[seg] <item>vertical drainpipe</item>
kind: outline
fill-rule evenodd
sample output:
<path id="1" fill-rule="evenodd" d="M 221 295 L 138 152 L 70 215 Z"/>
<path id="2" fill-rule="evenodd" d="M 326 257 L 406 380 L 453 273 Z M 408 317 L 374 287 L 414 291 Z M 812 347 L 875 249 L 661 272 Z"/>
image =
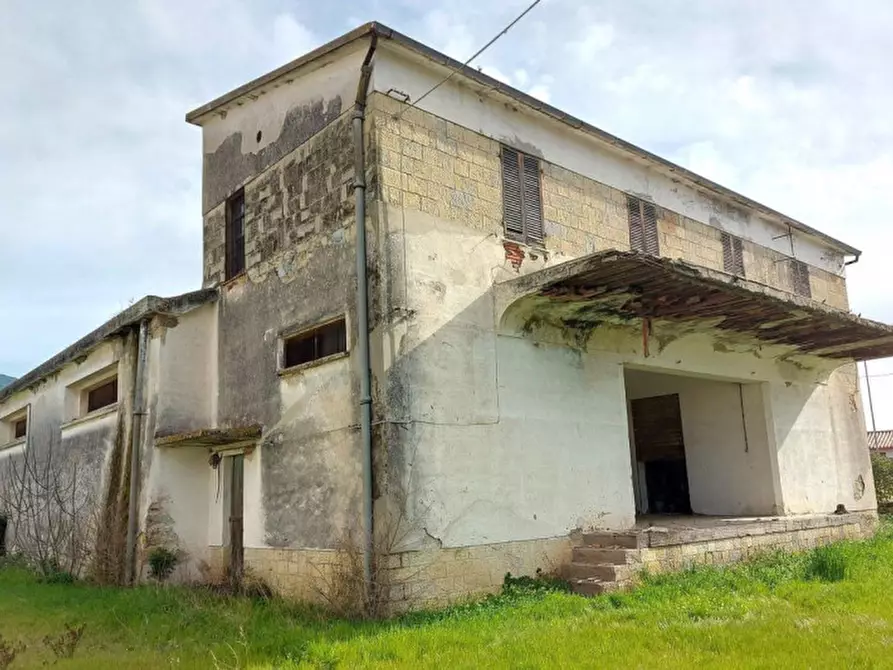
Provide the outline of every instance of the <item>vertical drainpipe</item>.
<path id="1" fill-rule="evenodd" d="M 134 399 L 131 413 L 132 417 L 130 460 L 130 476 L 127 537 L 126 541 L 125 578 L 127 584 L 134 584 L 136 572 L 135 568 L 136 540 L 138 525 L 138 505 L 142 434 L 145 412 L 145 388 L 148 336 L 148 318 L 140 322 L 138 339 L 136 365 L 134 380 Z"/>
<path id="2" fill-rule="evenodd" d="M 362 65 L 352 120 L 354 148 L 354 189 L 356 218 L 357 324 L 357 354 L 359 370 L 360 397 L 359 402 L 362 450 L 363 498 L 363 573 L 367 604 L 373 598 L 372 561 L 374 545 L 373 524 L 371 371 L 369 348 L 369 316 L 365 198 L 366 191 L 365 174 L 364 125 L 367 90 L 372 70 L 371 62 L 377 43 L 377 36 L 373 33 L 370 46 Z"/>

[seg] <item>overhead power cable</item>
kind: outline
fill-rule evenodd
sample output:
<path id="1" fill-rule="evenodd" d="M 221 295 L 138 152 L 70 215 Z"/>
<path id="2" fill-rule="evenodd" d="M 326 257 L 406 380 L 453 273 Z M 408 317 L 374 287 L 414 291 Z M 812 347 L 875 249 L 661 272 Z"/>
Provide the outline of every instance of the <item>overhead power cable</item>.
<path id="1" fill-rule="evenodd" d="M 489 41 L 469 58 L 459 67 L 452 69 L 449 74 L 401 111 L 401 112 L 395 116 L 399 119 L 408 110 L 416 106 L 429 95 L 453 77 L 457 72 L 466 67 L 512 28 L 543 0 L 535 0 L 512 21 Z"/>

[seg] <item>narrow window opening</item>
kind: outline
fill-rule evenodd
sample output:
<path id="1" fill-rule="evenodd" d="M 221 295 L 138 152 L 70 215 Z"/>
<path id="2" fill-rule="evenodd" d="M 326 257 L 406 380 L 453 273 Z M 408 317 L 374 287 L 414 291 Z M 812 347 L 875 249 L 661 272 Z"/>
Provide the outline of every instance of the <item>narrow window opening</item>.
<path id="1" fill-rule="evenodd" d="M 737 276 L 744 277 L 745 275 L 743 259 L 743 241 L 739 238 L 731 235 L 728 233 L 722 232 L 723 260 L 724 270 L 729 273 Z"/>
<path id="2" fill-rule="evenodd" d="M 27 435 L 27 418 L 22 418 L 14 422 L 13 429 L 13 435 L 14 439 L 18 439 L 23 438 Z"/>
<path id="3" fill-rule="evenodd" d="M 655 205 L 641 200 L 632 196 L 627 196 L 627 202 L 630 248 L 637 251 L 641 251 L 655 256 L 659 255 L 659 241 L 657 225 L 657 213 Z"/>
<path id="4" fill-rule="evenodd" d="M 91 390 L 87 391 L 87 413 L 118 403 L 118 383 L 116 377 Z"/>
<path id="5" fill-rule="evenodd" d="M 245 209 L 244 190 L 239 190 L 227 200 L 226 207 L 226 278 L 230 279 L 242 273 L 245 269 L 245 247 L 244 224 Z"/>
<path id="6" fill-rule="evenodd" d="M 542 242 L 544 237 L 542 201 L 542 191 L 540 161 L 535 157 L 523 153 L 509 147 L 502 146 L 502 166 L 504 223 L 506 236 L 527 243 Z"/>
<path id="7" fill-rule="evenodd" d="M 346 324 L 344 318 L 288 338 L 284 342 L 283 368 L 288 368 L 328 357 L 343 352 L 347 351 Z"/>

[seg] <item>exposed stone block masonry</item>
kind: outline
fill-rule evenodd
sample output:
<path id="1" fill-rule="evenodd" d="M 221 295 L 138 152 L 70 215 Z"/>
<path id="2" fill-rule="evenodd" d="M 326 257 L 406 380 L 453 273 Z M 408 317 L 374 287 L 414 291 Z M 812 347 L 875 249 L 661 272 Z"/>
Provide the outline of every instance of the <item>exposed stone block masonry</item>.
<path id="1" fill-rule="evenodd" d="M 246 202 L 244 226 L 246 253 L 246 266 L 253 274 L 264 275 L 276 265 L 282 267 L 280 252 L 288 252 L 294 261 L 285 265 L 301 267 L 303 261 L 319 248 L 344 241 L 346 234 L 342 226 L 353 210 L 353 151 L 349 116 L 342 115 L 292 152 L 244 184 Z M 204 286 L 211 286 L 223 282 L 225 269 L 225 201 L 219 203 L 206 214 L 204 226 Z"/>
<path id="2" fill-rule="evenodd" d="M 501 187 L 500 143 L 413 107 L 394 118 L 405 106 L 379 93 L 371 96 L 380 174 L 380 198 L 387 203 L 458 222 L 501 238 L 503 234 Z M 629 249 L 627 202 L 623 192 L 550 163 L 542 161 L 542 182 L 546 251 L 567 260 L 605 249 Z M 721 230 L 659 207 L 658 222 L 661 255 L 723 271 Z M 783 254 L 745 240 L 743 246 L 745 272 L 747 279 L 793 293 L 793 281 Z M 832 307 L 848 309 L 844 278 L 815 267 L 810 267 L 811 297 Z"/>

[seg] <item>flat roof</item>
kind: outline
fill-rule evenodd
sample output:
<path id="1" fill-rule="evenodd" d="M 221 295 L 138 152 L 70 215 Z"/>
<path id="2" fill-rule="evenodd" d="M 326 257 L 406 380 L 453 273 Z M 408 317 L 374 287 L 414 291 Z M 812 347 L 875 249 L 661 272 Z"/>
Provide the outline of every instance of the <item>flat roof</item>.
<path id="1" fill-rule="evenodd" d="M 244 84 L 186 114 L 186 121 L 199 126 L 203 118 L 221 108 L 242 98 L 252 96 L 253 92 L 355 41 L 369 37 L 390 41 L 451 70 L 455 70 L 458 75 L 509 97 L 521 104 L 583 132 L 627 154 L 649 162 L 702 189 L 758 212 L 776 221 L 817 239 L 847 255 L 861 256 L 861 251 L 850 245 L 672 162 L 613 135 L 458 61 L 379 22 L 369 22 L 270 72 Z"/>

